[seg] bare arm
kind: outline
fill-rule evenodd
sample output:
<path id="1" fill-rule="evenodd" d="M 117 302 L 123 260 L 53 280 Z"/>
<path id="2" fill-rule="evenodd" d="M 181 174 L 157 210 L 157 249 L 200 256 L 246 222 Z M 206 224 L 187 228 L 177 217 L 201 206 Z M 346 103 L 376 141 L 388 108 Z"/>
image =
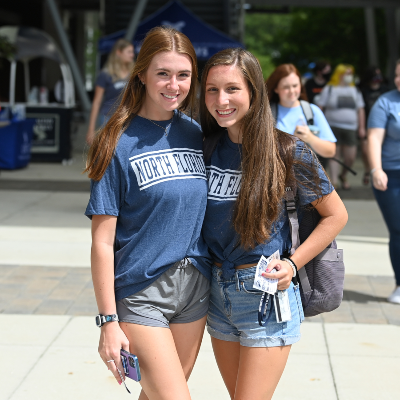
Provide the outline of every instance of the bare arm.
<path id="1" fill-rule="evenodd" d="M 99 313 L 105 315 L 116 314 L 116 308 L 114 284 L 114 244 L 117 218 L 113 216 L 103 215 L 92 215 L 92 240 L 91 263 L 92 277 Z M 120 357 L 120 349 L 122 348 L 129 351 L 129 342 L 122 330 L 117 322 L 108 322 L 101 327 L 101 332 L 99 344 L 99 352 L 102 359 L 108 367 L 113 373 L 119 383 L 120 379 L 116 366 L 123 374 L 123 370 Z M 106 363 L 110 360 L 115 360 L 115 362 Z"/>
<path id="2" fill-rule="evenodd" d="M 101 86 L 96 86 L 93 100 L 89 123 L 89 125 L 86 137 L 86 141 L 90 146 L 92 143 L 94 138 L 95 132 L 96 121 L 98 117 L 99 112 L 103 98 L 104 94 L 104 88 L 100 87 Z"/>
<path id="3" fill-rule="evenodd" d="M 387 185 L 388 179 L 386 173 L 382 169 L 382 160 L 381 156 L 382 150 L 382 145 L 384 140 L 385 134 L 385 128 L 370 128 L 368 131 L 367 152 L 370 165 L 372 173 L 372 178 L 373 186 L 378 190 L 384 191 L 387 189 Z"/>
<path id="4" fill-rule="evenodd" d="M 294 134 L 297 137 L 301 139 L 306 143 L 319 155 L 323 157 L 330 158 L 334 156 L 336 151 L 336 143 L 324 140 L 313 134 L 310 130 L 308 126 L 296 126 Z"/>
<path id="5" fill-rule="evenodd" d="M 366 121 L 365 110 L 364 108 L 360 108 L 359 110 L 358 108 L 358 133 L 360 138 L 362 139 L 366 137 L 366 133 L 365 124 Z"/>
<path id="6" fill-rule="evenodd" d="M 320 202 L 316 201 L 312 203 L 314 205 L 321 217 L 319 223 L 310 235 L 297 249 L 291 258 L 299 269 L 308 263 L 312 259 L 323 251 L 333 240 L 343 228 L 346 224 L 348 219 L 348 215 L 344 205 L 337 193 L 334 190 L 332 193 L 323 197 Z M 278 286 L 279 290 L 287 289 L 290 285 L 291 280 L 293 276 L 293 271 L 291 267 L 287 262 L 279 260 L 273 260 L 268 267 L 268 271 L 272 270 L 274 267 L 279 271 L 275 274 L 267 273 L 262 273 L 266 278 L 279 279 Z"/>

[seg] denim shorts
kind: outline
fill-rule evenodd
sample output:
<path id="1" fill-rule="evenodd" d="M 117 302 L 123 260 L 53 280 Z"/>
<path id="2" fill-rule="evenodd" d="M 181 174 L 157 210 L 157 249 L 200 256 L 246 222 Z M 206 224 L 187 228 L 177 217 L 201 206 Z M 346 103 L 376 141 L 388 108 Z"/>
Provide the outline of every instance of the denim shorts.
<path id="1" fill-rule="evenodd" d="M 258 322 L 258 311 L 262 292 L 253 288 L 253 284 L 256 267 L 236 270 L 234 277 L 230 280 L 223 280 L 221 268 L 213 265 L 209 309 L 207 321 L 207 330 L 212 337 L 226 341 L 240 342 L 241 346 L 252 347 L 274 347 L 290 345 L 300 340 L 300 325 L 304 317 L 299 288 L 291 283 L 288 292 L 292 317 L 291 321 L 280 323 L 276 322 L 276 315 L 273 301 L 269 301 L 264 326 L 260 326 Z"/>

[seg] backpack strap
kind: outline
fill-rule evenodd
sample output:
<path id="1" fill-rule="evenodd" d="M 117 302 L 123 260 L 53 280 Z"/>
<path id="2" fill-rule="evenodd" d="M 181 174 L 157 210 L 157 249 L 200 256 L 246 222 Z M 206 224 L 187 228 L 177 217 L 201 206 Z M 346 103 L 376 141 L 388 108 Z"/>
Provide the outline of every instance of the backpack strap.
<path id="1" fill-rule="evenodd" d="M 278 111 L 278 104 L 275 102 L 271 102 L 270 105 L 272 115 L 275 121 L 277 121 Z"/>
<path id="2" fill-rule="evenodd" d="M 285 188 L 285 204 L 288 214 L 292 245 L 291 249 L 290 254 L 293 255 L 296 249 L 300 246 L 299 227 L 299 223 L 297 213 L 296 203 L 294 190 L 289 186 Z M 305 267 L 298 269 L 298 277 L 304 293 L 311 291 L 311 286 L 307 274 Z"/>
<path id="3" fill-rule="evenodd" d="M 307 125 L 314 125 L 314 116 L 310 103 L 304 100 L 300 100 L 300 104 L 304 115 L 306 119 Z"/>

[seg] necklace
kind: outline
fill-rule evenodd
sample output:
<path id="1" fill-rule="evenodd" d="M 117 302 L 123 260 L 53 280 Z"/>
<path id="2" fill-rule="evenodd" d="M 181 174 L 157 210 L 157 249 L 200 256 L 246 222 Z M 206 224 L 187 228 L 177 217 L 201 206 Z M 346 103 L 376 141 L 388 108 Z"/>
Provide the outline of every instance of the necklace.
<path id="1" fill-rule="evenodd" d="M 173 121 L 173 116 L 171 119 L 169 123 L 165 128 L 162 126 L 158 124 L 152 120 L 142 116 L 142 118 L 143 118 L 151 122 L 155 125 L 159 127 L 164 130 L 165 134 L 166 137 L 168 135 L 167 131 L 170 127 Z"/>

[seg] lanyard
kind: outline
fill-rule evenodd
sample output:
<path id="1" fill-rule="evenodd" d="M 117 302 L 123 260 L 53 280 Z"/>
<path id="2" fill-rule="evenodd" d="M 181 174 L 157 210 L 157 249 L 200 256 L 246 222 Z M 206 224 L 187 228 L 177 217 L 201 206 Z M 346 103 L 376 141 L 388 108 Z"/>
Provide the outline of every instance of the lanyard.
<path id="1" fill-rule="evenodd" d="M 266 323 L 266 316 L 268 305 L 270 298 L 271 295 L 269 293 L 265 292 L 263 292 L 260 302 L 258 314 L 258 321 L 260 326 L 264 326 Z"/>

